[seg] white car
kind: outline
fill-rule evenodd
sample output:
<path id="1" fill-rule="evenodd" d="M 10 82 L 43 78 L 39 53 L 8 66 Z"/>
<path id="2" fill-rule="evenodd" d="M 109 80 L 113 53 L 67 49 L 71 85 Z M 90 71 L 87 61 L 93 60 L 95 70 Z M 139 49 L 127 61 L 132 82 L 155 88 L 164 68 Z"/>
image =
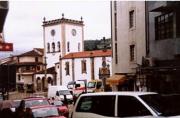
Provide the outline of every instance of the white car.
<path id="1" fill-rule="evenodd" d="M 169 117 L 173 116 L 176 117 L 180 117 L 180 110 L 176 110 L 172 108 L 175 108 L 180 109 L 180 104 L 178 107 L 172 106 L 170 107 L 170 103 L 171 102 L 167 103 L 167 99 L 163 99 L 163 97 L 156 93 L 152 92 L 100 92 L 98 93 L 89 93 L 81 95 L 78 99 L 74 107 L 73 113 L 72 114 L 72 118 L 109 118 L 130 117 Z M 175 105 L 176 104 L 171 104 L 171 105 Z"/>

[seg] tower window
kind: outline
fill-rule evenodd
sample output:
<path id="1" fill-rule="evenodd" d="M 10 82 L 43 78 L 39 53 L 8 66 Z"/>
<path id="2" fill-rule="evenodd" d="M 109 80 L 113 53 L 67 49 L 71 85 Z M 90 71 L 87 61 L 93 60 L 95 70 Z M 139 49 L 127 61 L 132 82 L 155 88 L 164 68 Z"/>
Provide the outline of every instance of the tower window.
<path id="1" fill-rule="evenodd" d="M 80 51 L 80 43 L 78 43 L 78 51 Z"/>
<path id="2" fill-rule="evenodd" d="M 60 53 L 61 49 L 61 48 L 59 40 L 57 44 L 58 50 Z"/>
<path id="3" fill-rule="evenodd" d="M 53 41 L 52 46 L 52 51 L 55 52 L 55 43 Z"/>
<path id="4" fill-rule="evenodd" d="M 51 44 L 47 43 L 47 52 L 50 52 L 50 45 Z"/>
<path id="5" fill-rule="evenodd" d="M 67 51 L 70 52 L 70 42 L 67 42 Z"/>

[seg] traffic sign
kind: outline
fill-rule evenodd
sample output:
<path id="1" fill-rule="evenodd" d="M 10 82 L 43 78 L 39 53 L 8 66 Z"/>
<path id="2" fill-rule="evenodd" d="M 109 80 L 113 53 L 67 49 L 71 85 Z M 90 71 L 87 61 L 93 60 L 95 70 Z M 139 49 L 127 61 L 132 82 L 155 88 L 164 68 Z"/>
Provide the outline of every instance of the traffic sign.
<path id="1" fill-rule="evenodd" d="M 0 51 L 13 51 L 13 43 L 0 43 Z"/>

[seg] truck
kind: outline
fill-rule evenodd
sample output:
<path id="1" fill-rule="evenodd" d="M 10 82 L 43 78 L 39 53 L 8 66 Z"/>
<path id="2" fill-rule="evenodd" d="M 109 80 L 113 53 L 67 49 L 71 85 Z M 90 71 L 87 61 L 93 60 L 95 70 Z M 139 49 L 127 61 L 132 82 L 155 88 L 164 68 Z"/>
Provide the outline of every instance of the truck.
<path id="1" fill-rule="evenodd" d="M 95 92 L 99 92 L 104 91 L 103 88 L 103 84 L 102 80 L 96 79 L 94 80 L 92 80 L 88 82 L 87 87 L 87 92 L 90 93 Z"/>
<path id="2" fill-rule="evenodd" d="M 51 86 L 51 84 L 48 88 L 48 98 L 53 98 L 53 97 L 59 100 L 63 100 L 62 101 L 64 100 L 64 96 L 66 96 L 67 99 L 70 104 L 73 100 L 73 97 L 69 90 L 68 90 L 67 86 L 57 86 L 59 85 L 55 86 Z"/>

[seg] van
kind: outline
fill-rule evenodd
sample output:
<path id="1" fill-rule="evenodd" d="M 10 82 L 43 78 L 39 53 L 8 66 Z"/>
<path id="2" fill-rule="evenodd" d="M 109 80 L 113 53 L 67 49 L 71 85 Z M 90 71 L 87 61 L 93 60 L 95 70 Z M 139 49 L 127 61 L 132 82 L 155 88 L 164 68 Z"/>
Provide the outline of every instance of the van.
<path id="1" fill-rule="evenodd" d="M 67 88 L 74 94 L 72 95 L 77 95 L 77 96 L 82 93 L 85 92 L 85 88 L 86 90 L 85 86 L 86 82 L 85 84 L 85 80 L 81 80 L 83 81 L 72 81 L 68 83 Z"/>
<path id="2" fill-rule="evenodd" d="M 167 105 L 167 101 L 164 101 L 164 100 L 163 96 L 153 92 L 99 92 L 97 93 L 91 93 L 83 94 L 78 98 L 76 103 L 75 104 L 73 112 L 71 116 L 73 118 L 109 118 L 130 117 L 157 117 L 163 117 L 178 116 L 180 113 L 176 111 L 176 112 Z M 179 102 L 177 101 L 168 101 L 168 103 L 171 102 Z M 180 109 L 179 107 L 175 109 Z"/>
<path id="3" fill-rule="evenodd" d="M 64 100 L 64 95 L 66 95 L 67 100 L 70 102 L 74 101 L 73 100 L 73 96 L 72 95 L 66 86 L 49 86 L 48 89 L 48 98 L 52 98 L 53 97 L 60 100 Z"/>
<path id="4" fill-rule="evenodd" d="M 87 91 L 88 93 L 97 92 L 102 92 L 103 90 L 103 84 L 101 80 L 95 79 L 97 80 L 92 80 L 88 82 L 87 87 Z"/>

